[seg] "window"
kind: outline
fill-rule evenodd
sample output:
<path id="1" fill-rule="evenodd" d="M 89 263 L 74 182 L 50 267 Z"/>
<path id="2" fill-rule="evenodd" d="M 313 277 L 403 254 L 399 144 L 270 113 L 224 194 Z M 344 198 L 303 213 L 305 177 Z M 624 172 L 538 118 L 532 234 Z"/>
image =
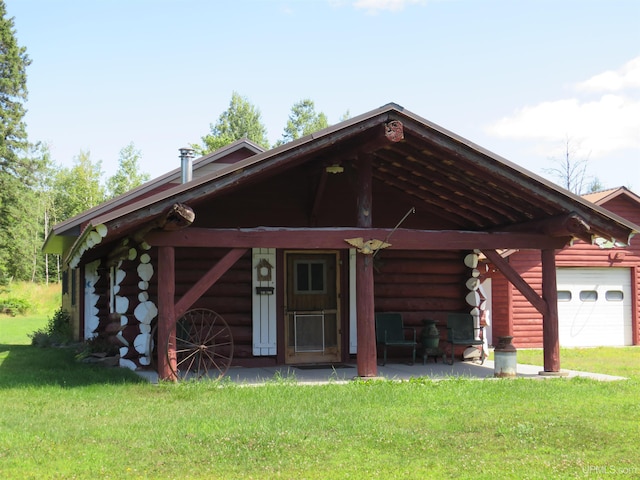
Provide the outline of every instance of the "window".
<path id="1" fill-rule="evenodd" d="M 70 270 L 71 282 L 71 305 L 74 306 L 76 305 L 76 285 L 77 283 L 76 272 L 75 268 Z"/>
<path id="2" fill-rule="evenodd" d="M 566 291 L 562 290 L 564 291 L 558 291 L 557 294 L 557 298 L 558 302 L 567 302 L 571 301 L 572 297 L 572 295 L 571 291 Z"/>
<path id="3" fill-rule="evenodd" d="M 322 260 L 306 261 L 308 260 L 300 260 L 295 262 L 294 272 L 295 274 L 295 293 L 300 294 L 322 294 L 326 293 L 326 262 Z"/>
<path id="4" fill-rule="evenodd" d="M 596 302 L 598 299 L 598 295 L 597 291 L 593 290 L 585 290 L 580 292 L 580 300 L 583 302 Z"/>
<path id="5" fill-rule="evenodd" d="M 610 290 L 605 292 L 605 298 L 607 301 L 618 302 L 623 301 L 624 297 L 623 292 L 618 290 Z"/>
<path id="6" fill-rule="evenodd" d="M 62 294 L 64 295 L 69 293 L 69 270 L 67 269 L 62 272 Z"/>

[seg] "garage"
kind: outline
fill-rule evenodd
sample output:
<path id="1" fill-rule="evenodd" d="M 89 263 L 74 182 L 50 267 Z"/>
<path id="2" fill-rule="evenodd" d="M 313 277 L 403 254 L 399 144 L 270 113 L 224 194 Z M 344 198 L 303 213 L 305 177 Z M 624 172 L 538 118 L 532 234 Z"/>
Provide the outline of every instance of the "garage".
<path id="1" fill-rule="evenodd" d="M 559 339 L 561 347 L 616 346 L 632 345 L 632 318 L 631 273 L 628 268 L 557 268 L 559 331 Z"/>

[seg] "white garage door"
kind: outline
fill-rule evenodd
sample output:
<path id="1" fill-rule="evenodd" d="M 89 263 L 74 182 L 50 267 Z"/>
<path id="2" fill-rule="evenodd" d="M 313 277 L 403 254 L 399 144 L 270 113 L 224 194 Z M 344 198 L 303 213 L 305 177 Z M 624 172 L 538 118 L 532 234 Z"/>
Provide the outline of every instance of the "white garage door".
<path id="1" fill-rule="evenodd" d="M 619 346 L 632 345 L 631 301 L 631 278 L 629 269 L 623 268 L 557 268 L 559 328 L 559 344 L 564 347 L 579 346 Z"/>

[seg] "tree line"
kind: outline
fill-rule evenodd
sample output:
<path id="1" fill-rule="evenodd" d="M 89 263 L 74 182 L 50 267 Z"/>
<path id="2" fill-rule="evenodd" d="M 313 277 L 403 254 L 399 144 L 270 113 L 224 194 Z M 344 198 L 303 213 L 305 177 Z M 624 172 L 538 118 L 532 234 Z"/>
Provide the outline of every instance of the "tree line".
<path id="1" fill-rule="evenodd" d="M 26 112 L 24 105 L 28 98 L 27 69 L 31 62 L 25 47 L 18 44 L 13 17 L 8 19 L 4 0 L 0 0 L 0 245 L 0 287 L 14 280 L 38 282 L 59 281 L 61 264 L 57 255 L 44 255 L 42 246 L 52 226 L 124 193 L 149 180 L 149 174 L 140 171 L 141 152 L 133 142 L 120 149 L 117 173 L 103 181 L 102 162 L 93 160 L 89 151 L 81 150 L 73 160 L 72 166 L 66 167 L 55 163 L 46 144 L 28 138 L 24 119 Z M 201 138 L 201 142 L 191 145 L 198 154 L 205 155 L 239 139 L 246 138 L 266 149 L 270 148 L 260 111 L 238 92 L 233 92 L 228 109 L 222 113 L 216 123 L 210 125 L 210 132 Z M 315 111 L 314 102 L 305 98 L 293 106 L 281 139 L 273 147 L 329 126 L 326 115 Z"/>

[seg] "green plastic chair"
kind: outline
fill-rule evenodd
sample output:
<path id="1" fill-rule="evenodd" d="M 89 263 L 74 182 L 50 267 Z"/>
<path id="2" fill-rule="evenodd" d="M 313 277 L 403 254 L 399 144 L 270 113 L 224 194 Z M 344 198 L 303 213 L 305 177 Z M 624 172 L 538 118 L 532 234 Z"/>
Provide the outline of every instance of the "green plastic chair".
<path id="1" fill-rule="evenodd" d="M 400 313 L 378 313 L 375 315 L 376 331 L 376 343 L 383 347 L 383 361 L 382 365 L 386 365 L 387 355 L 387 347 L 407 347 L 412 349 L 412 364 L 415 363 L 417 342 L 416 339 L 416 330 L 412 327 L 405 327 Z"/>
<path id="2" fill-rule="evenodd" d="M 484 327 L 474 327 L 474 318 L 471 314 L 457 313 L 449 313 L 447 319 L 447 341 L 451 347 L 451 358 L 448 364 L 453 365 L 454 359 L 454 345 L 475 346 L 480 346 L 481 352 L 481 365 L 486 358 L 486 354 L 484 350 Z"/>

